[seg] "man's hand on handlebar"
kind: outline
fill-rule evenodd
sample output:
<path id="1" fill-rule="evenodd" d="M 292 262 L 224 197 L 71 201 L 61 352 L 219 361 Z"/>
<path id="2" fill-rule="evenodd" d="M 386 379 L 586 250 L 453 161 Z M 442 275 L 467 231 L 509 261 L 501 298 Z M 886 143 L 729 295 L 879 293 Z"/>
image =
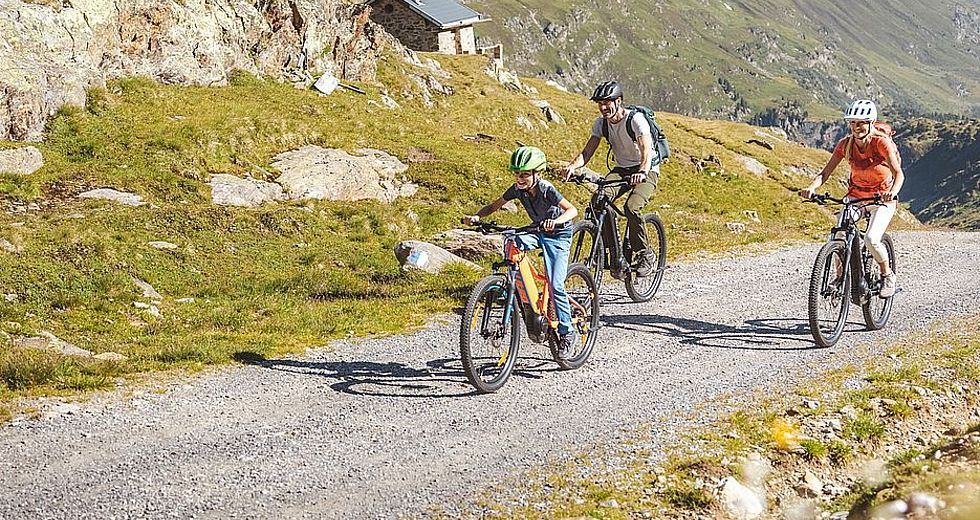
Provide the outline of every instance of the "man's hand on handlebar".
<path id="1" fill-rule="evenodd" d="M 639 171 L 630 176 L 630 184 L 634 186 L 638 185 L 645 181 L 647 176 L 647 172 Z"/>
<path id="2" fill-rule="evenodd" d="M 805 189 L 801 189 L 798 193 L 801 197 L 807 200 L 809 200 L 813 198 L 815 194 L 814 190 L 810 188 L 803 188 Z"/>
<path id="3" fill-rule="evenodd" d="M 470 216 L 463 216 L 460 220 L 461 224 L 468 225 L 472 226 L 479 222 L 480 222 L 480 217 L 476 215 Z"/>

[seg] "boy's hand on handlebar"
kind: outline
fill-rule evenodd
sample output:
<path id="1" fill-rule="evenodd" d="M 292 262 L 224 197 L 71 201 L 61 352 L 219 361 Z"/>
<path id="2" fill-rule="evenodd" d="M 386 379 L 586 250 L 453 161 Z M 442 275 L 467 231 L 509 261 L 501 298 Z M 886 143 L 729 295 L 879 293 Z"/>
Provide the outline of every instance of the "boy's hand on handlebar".
<path id="1" fill-rule="evenodd" d="M 480 221 L 480 217 L 475 215 L 470 216 L 463 216 L 460 220 L 461 223 L 465 225 L 470 225 L 470 226 L 474 225 Z"/>
<path id="2" fill-rule="evenodd" d="M 546 232 L 552 232 L 555 228 L 555 221 L 552 219 L 545 219 L 540 225 L 541 229 Z"/>

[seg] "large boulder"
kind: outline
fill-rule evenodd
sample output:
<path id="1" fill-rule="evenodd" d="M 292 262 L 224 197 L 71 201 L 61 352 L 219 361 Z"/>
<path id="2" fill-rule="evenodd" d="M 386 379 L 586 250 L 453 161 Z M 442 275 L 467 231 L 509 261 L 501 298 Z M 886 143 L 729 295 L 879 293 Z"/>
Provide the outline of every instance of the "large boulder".
<path id="1" fill-rule="evenodd" d="M 368 6 L 339 0 L 269 0 L 261 2 L 245 2 L 237 0 L 133 0 L 110 2 L 103 0 L 74 0 L 47 5 L 19 0 L 0 0 L 0 139 L 40 141 L 47 119 L 64 104 L 84 105 L 87 87 L 102 85 L 107 79 L 128 76 L 147 76 L 165 83 L 192 85 L 224 85 L 230 70 L 239 69 L 283 79 L 329 72 L 344 80 L 374 81 L 377 61 L 388 46 L 403 55 L 411 55 L 397 41 L 368 19 Z"/>
<path id="2" fill-rule="evenodd" d="M 395 255 L 404 270 L 417 269 L 436 274 L 448 265 L 454 263 L 460 263 L 475 270 L 480 270 L 479 266 L 442 248 L 427 242 L 410 240 L 399 243 L 395 248 Z"/>
<path id="3" fill-rule="evenodd" d="M 395 157 L 382 151 L 369 149 L 359 149 L 354 151 L 362 155 L 351 155 L 341 149 L 326 149 L 312 144 L 299 149 L 277 155 L 272 165 L 282 173 L 276 181 L 284 187 L 289 198 L 294 200 L 309 199 L 320 199 L 346 201 L 373 199 L 390 202 L 399 197 L 412 196 L 419 187 L 408 182 L 400 175 L 409 168 Z"/>
<path id="4" fill-rule="evenodd" d="M 6 173 L 9 174 L 30 175 L 42 167 L 44 162 L 41 152 L 36 148 L 32 146 L 5 150 L 0 150 L 0 174 Z"/>
<path id="5" fill-rule="evenodd" d="M 227 174 L 216 174 L 211 177 L 210 183 L 212 191 L 212 200 L 215 204 L 227 206 L 254 207 L 266 202 L 272 202 L 286 199 L 283 188 L 277 184 L 249 178 L 245 179 Z"/>
<path id="6" fill-rule="evenodd" d="M 433 236 L 433 241 L 441 247 L 454 254 L 467 259 L 491 256 L 502 255 L 504 240 L 502 235 L 487 235 L 471 230 L 453 229 Z"/>

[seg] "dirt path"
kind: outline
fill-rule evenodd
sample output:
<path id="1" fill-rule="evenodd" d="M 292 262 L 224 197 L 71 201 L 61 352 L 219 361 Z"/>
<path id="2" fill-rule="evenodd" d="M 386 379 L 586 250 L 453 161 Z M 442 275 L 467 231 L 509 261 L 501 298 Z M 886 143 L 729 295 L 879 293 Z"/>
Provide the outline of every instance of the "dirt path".
<path id="1" fill-rule="evenodd" d="M 0 518 L 97 518 L 124 517 L 389 518 L 404 514 L 423 514 L 431 504 L 457 504 L 493 483 L 568 453 L 616 442 L 617 434 L 655 420 L 666 441 L 673 425 L 660 419 L 688 411 L 716 397 L 784 385 L 811 373 L 844 364 L 869 351 L 854 346 L 876 344 L 943 318 L 977 311 L 980 294 L 980 234 L 936 232 L 897 233 L 900 290 L 890 324 L 879 333 L 862 332 L 859 309 L 853 307 L 846 337 L 833 349 L 814 349 L 805 320 L 805 290 L 817 244 L 757 256 L 678 265 L 668 271 L 659 297 L 647 304 L 628 304 L 620 285 L 608 284 L 600 342 L 592 359 L 579 371 L 557 372 L 544 347 L 526 345 L 518 371 L 499 394 L 472 396 L 457 359 L 457 318 L 412 335 L 338 345 L 335 352 L 214 371 L 163 394 L 147 393 L 128 400 L 106 399 L 70 408 L 43 420 L 19 421 L 0 430 Z"/>

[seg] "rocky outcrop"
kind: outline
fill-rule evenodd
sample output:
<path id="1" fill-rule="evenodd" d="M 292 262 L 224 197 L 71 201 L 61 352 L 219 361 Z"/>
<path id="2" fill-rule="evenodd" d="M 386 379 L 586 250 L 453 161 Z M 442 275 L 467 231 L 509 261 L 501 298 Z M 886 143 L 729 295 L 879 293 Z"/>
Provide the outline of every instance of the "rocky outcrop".
<path id="1" fill-rule="evenodd" d="M 284 191 L 280 185 L 250 178 L 245 179 L 228 174 L 216 174 L 211 177 L 210 183 L 212 191 L 212 200 L 215 204 L 227 206 L 254 207 L 266 202 L 273 202 L 286 199 Z"/>
<path id="2" fill-rule="evenodd" d="M 289 198 L 294 200 L 309 199 L 341 200 L 346 201 L 372 199 L 390 202 L 398 197 L 412 196 L 419 188 L 400 176 L 409 168 L 395 157 L 381 150 L 363 149 L 354 150 L 360 155 L 351 155 L 341 149 L 328 149 L 313 145 L 309 145 L 296 150 L 282 153 L 276 156 L 272 166 L 283 174 L 276 181 L 283 186 Z"/>
<path id="3" fill-rule="evenodd" d="M 87 87 L 101 85 L 108 79 L 125 76 L 147 76 L 164 83 L 194 85 L 222 85 L 233 68 L 281 78 L 329 72 L 344 80 L 374 81 L 378 57 L 386 46 L 394 46 L 400 53 L 408 54 L 392 37 L 368 20 L 368 8 L 362 4 L 350 4 L 340 0 L 129 0 L 125 2 L 107 2 L 103 0 L 75 0 L 57 3 L 59 8 L 16 0 L 0 0 L 0 139 L 40 141 L 46 120 L 65 104 L 84 105 Z"/>
<path id="4" fill-rule="evenodd" d="M 140 206 L 145 204 L 140 195 L 132 193 L 124 192 L 109 188 L 100 188 L 87 191 L 79 194 L 79 198 L 101 199 L 116 202 L 120 204 L 131 206 Z"/>
<path id="5" fill-rule="evenodd" d="M 475 270 L 481 270 L 478 265 L 453 254 L 446 250 L 430 243 L 421 241 L 410 240 L 399 243 L 395 248 L 394 253 L 403 270 L 417 269 L 434 274 L 441 272 L 448 264 L 459 263 Z"/>

